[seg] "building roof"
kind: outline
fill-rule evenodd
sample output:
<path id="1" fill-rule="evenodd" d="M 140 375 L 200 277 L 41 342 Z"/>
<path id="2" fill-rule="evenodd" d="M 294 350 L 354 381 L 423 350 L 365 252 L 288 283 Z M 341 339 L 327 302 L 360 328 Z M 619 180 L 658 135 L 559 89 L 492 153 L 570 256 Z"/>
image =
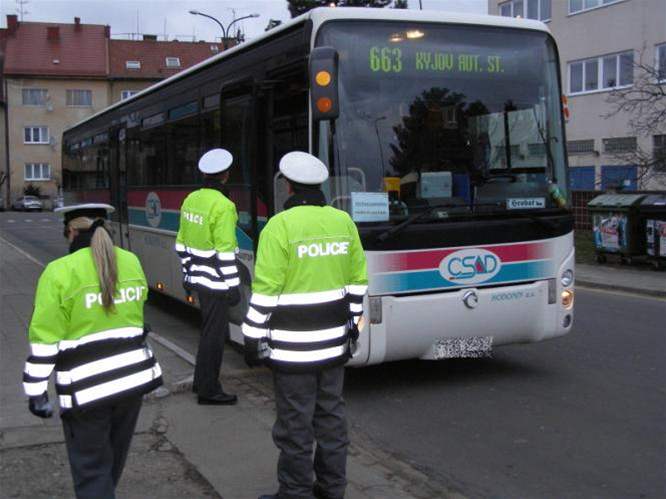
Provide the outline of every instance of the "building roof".
<path id="1" fill-rule="evenodd" d="M 7 34 L 4 73 L 10 75 L 59 76 L 103 77 L 107 76 L 107 44 L 108 30 L 107 26 L 76 23 L 72 24 L 29 22 L 17 22 L 15 29 L 9 29 Z"/>
<path id="2" fill-rule="evenodd" d="M 109 77 L 113 79 L 164 79 L 219 53 L 224 49 L 221 44 L 205 42 L 194 42 L 144 40 L 139 41 L 111 39 L 109 43 Z M 167 67 L 166 61 L 167 57 L 179 58 L 180 67 Z M 134 69 L 127 68 L 127 61 L 136 61 L 140 62 L 140 68 Z"/>

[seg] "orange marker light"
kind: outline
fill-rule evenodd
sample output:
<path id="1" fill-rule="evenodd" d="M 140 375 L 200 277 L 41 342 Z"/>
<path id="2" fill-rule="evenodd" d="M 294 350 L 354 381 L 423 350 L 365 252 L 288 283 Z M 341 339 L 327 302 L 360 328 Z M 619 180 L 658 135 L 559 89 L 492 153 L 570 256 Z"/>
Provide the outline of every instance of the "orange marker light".
<path id="1" fill-rule="evenodd" d="M 324 87 L 329 85 L 331 81 L 331 75 L 329 72 L 325 71 L 319 71 L 316 75 L 315 80 L 317 84 Z"/>
<path id="2" fill-rule="evenodd" d="M 331 99 L 327 97 L 322 97 L 317 100 L 316 105 L 318 110 L 322 113 L 326 113 L 330 111 L 332 107 L 333 104 Z"/>
<path id="3" fill-rule="evenodd" d="M 164 288 L 164 284 L 161 282 L 157 282 L 156 284 L 156 288 L 158 291 L 162 291 Z"/>
<path id="4" fill-rule="evenodd" d="M 186 300 L 188 304 L 193 304 L 194 302 L 194 297 L 190 295 L 187 295 Z"/>

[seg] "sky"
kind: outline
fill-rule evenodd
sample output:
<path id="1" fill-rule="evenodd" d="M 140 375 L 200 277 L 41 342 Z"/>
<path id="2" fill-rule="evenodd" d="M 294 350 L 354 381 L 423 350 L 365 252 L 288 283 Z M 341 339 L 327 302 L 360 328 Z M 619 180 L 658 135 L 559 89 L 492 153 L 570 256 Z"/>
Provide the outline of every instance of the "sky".
<path id="1" fill-rule="evenodd" d="M 213 20 L 187 14 L 191 10 L 198 10 L 219 19 L 225 26 L 234 19 L 257 12 L 261 17 L 236 22 L 232 31 L 238 26 L 243 29 L 247 39 L 261 35 L 270 19 L 286 20 L 290 18 L 286 0 L 209 0 L 205 1 L 157 0 L 0 0 L 0 26 L 6 27 L 6 15 L 17 13 L 17 4 L 22 1 L 25 12 L 24 20 L 36 22 L 63 22 L 72 23 L 75 16 L 80 17 L 83 23 L 111 25 L 112 38 L 126 37 L 128 33 L 142 33 L 162 35 L 166 32 L 169 40 L 176 38 L 180 40 L 212 40 L 221 36 L 221 30 Z M 423 10 L 439 10 L 487 14 L 487 0 L 422 0 Z M 419 0 L 409 0 L 409 8 L 419 9 Z"/>

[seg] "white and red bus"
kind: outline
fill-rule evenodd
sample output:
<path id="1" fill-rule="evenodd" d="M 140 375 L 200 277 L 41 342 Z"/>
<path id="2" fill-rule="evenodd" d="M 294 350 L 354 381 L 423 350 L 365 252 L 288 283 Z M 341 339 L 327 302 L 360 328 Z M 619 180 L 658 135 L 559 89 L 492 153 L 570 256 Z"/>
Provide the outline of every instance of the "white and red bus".
<path id="1" fill-rule="evenodd" d="M 544 340 L 566 334 L 572 327 L 574 266 L 573 217 L 568 207 L 567 168 L 558 56 L 555 43 L 544 24 L 529 20 L 395 9 L 326 8 L 314 10 L 163 81 L 71 127 L 63 135 L 63 178 L 67 201 L 108 201 L 119 208 L 113 218 L 118 243 L 139 254 L 152 289 L 185 301 L 179 264 L 173 249 L 181 201 L 201 183 L 196 161 L 205 150 L 222 146 L 232 151 L 235 161 L 227 189 L 239 212 L 238 235 L 244 299 L 232 313 L 232 340 L 242 342 L 239 326 L 246 308 L 259 232 L 269 217 L 282 210 L 288 192 L 276 166 L 282 154 L 294 150 L 308 150 L 326 162 L 332 176 L 323 188 L 330 204 L 348 211 L 357 223 L 368 259 L 370 277 L 365 333 L 352 364 L 361 365 L 408 358 L 434 359 L 485 354 L 492 346 Z"/>

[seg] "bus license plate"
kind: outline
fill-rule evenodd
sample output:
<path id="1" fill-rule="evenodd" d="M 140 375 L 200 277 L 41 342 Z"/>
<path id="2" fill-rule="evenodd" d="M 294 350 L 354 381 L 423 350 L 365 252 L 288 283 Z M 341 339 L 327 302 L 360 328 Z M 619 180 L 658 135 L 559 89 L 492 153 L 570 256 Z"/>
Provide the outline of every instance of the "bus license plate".
<path id="1" fill-rule="evenodd" d="M 450 358 L 477 358 L 490 357 L 492 352 L 492 337 L 486 337 L 443 338 L 437 340 L 433 346 L 433 356 L 438 360 Z"/>

